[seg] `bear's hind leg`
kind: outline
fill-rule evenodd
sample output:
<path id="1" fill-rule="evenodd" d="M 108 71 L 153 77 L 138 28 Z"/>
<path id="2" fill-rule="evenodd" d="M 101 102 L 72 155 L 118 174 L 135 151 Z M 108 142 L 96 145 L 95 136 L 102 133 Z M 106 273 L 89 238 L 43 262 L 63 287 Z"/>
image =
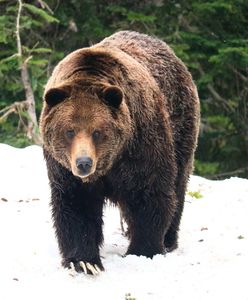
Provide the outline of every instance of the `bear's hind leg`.
<path id="1" fill-rule="evenodd" d="M 131 254 L 140 256 L 144 256 L 152 258 L 155 254 L 165 254 L 164 238 L 166 229 L 169 225 L 171 220 L 171 216 L 170 211 L 174 211 L 174 200 L 169 198 L 175 196 L 163 195 L 163 197 L 156 197 L 156 199 L 140 199 L 136 202 L 137 204 L 135 206 L 135 199 L 131 199 L 130 203 L 123 202 L 120 206 L 122 210 L 122 213 L 128 225 L 128 236 L 130 240 L 130 244 L 126 254 Z M 169 206 L 165 205 L 165 203 L 169 203 Z M 146 193 L 144 190 L 144 194 Z"/>
<path id="2" fill-rule="evenodd" d="M 165 247 L 167 252 L 170 252 L 174 250 L 178 247 L 178 233 L 182 214 L 184 206 L 185 196 L 189 175 L 191 168 L 191 162 L 190 162 L 188 167 L 184 168 L 184 171 L 181 167 L 179 170 L 178 175 L 176 182 L 176 190 L 177 204 L 177 208 L 174 215 L 170 226 L 165 235 L 164 242 Z"/>

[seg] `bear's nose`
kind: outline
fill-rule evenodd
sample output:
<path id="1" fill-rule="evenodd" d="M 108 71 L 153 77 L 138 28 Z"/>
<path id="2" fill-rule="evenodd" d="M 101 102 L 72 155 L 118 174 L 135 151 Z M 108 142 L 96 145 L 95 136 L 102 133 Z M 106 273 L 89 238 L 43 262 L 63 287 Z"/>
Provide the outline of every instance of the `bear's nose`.
<path id="1" fill-rule="evenodd" d="M 92 167 L 93 163 L 92 159 L 90 157 L 84 156 L 82 157 L 80 157 L 76 159 L 76 165 L 82 175 L 86 175 L 89 174 L 90 171 Z"/>

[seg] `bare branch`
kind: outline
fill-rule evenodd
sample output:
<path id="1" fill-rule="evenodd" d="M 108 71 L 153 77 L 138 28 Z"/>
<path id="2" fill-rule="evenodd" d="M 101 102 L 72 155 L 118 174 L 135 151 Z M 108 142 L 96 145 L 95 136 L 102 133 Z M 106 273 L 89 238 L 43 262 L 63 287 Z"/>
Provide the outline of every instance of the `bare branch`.
<path id="1" fill-rule="evenodd" d="M 230 112 L 230 111 L 234 112 L 234 109 L 228 105 L 228 101 L 219 94 L 211 83 L 208 83 L 206 86 L 209 91 L 215 100 L 222 106 L 225 111 Z M 199 64 L 198 69 L 201 75 L 205 75 L 205 73 L 200 65 Z"/>
<path id="2" fill-rule="evenodd" d="M 20 18 L 22 10 L 22 7 L 23 5 L 21 0 L 18 0 L 19 5 L 18 10 L 16 22 L 16 34 L 17 44 L 18 56 L 21 57 L 22 55 L 21 39 L 20 36 Z"/>
<path id="3" fill-rule="evenodd" d="M 229 106 L 226 99 L 221 96 L 215 89 L 212 84 L 208 83 L 207 86 L 207 87 L 209 91 L 212 95 L 214 99 L 218 101 L 225 110 L 225 111 L 230 112 L 230 111 L 234 112 L 234 109 Z"/>
<path id="4" fill-rule="evenodd" d="M 41 0 L 38 0 L 38 1 L 43 9 L 46 8 L 49 12 L 49 13 L 53 15 L 54 14 L 52 10 L 46 2 Z"/>
<path id="5" fill-rule="evenodd" d="M 4 114 L 0 117 L 0 123 L 6 121 L 6 120 L 10 114 L 15 113 L 19 115 L 20 117 L 20 113 L 26 109 L 27 109 L 27 102 L 25 99 L 24 101 L 16 102 L 7 107 L 6 107 L 0 111 L 0 114 Z"/>
<path id="6" fill-rule="evenodd" d="M 9 115 L 16 112 L 15 108 L 11 107 L 13 108 L 11 108 L 4 113 L 3 116 L 0 117 L 0 123 L 4 122 L 8 117 Z"/>
<path id="7" fill-rule="evenodd" d="M 245 76 L 232 66 L 229 66 L 230 68 L 240 79 L 246 83 L 248 82 L 248 78 Z"/>
<path id="8" fill-rule="evenodd" d="M 178 17 L 178 24 L 187 30 L 187 31 L 192 32 L 196 32 L 196 28 L 195 28 L 189 24 L 188 20 L 187 19 L 184 15 L 180 14 Z"/>
<path id="9" fill-rule="evenodd" d="M 4 113 L 10 109 L 10 106 L 6 107 L 1 110 L 0 109 L 0 114 Z M 11 106 L 12 106 L 12 105 L 11 104 Z"/>
<path id="10" fill-rule="evenodd" d="M 231 109 L 227 103 L 227 100 L 220 95 L 215 89 L 212 84 L 208 83 L 207 86 L 208 89 L 212 95 L 215 99 L 216 100 L 220 103 L 221 103 L 224 108 L 228 111 Z"/>
<path id="11" fill-rule="evenodd" d="M 246 167 L 244 167 L 236 170 L 223 173 L 213 175 L 209 176 L 208 177 L 208 178 L 213 179 L 218 179 L 228 176 L 235 176 L 237 175 L 245 172 L 248 171 L 248 166 Z"/>
<path id="12" fill-rule="evenodd" d="M 34 57 L 32 55 L 28 57 L 27 57 L 24 62 L 23 64 L 27 65 L 29 61 L 30 60 Z"/>

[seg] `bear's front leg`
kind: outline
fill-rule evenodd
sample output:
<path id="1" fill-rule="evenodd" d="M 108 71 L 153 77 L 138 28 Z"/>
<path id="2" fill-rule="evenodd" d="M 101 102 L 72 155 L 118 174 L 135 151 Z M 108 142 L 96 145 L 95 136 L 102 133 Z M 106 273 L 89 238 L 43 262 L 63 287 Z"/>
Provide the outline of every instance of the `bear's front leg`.
<path id="1" fill-rule="evenodd" d="M 67 188 L 52 182 L 51 184 L 52 190 L 52 214 L 59 246 L 63 259 L 62 263 L 64 267 L 73 268 L 78 272 L 83 271 L 90 274 L 94 274 L 103 269 L 99 254 L 99 247 L 102 241 L 102 211 L 103 199 L 98 198 L 93 192 L 89 192 L 82 184 L 70 182 Z"/>
<path id="2" fill-rule="evenodd" d="M 53 185 L 52 209 L 54 224 L 61 254 L 63 258 L 62 263 L 63 267 L 74 268 L 78 272 L 83 271 L 94 275 L 103 269 L 99 254 L 99 247 L 102 241 L 102 205 L 103 201 L 82 188 L 73 191 L 74 195 L 68 195 L 68 193 L 61 195 L 60 191 L 55 191 L 56 188 Z M 79 192 L 78 196 L 75 195 Z"/>
<path id="3" fill-rule="evenodd" d="M 53 167 L 49 168 L 48 162 L 48 173 L 50 181 L 52 200 L 51 198 L 52 214 L 53 220 L 60 251 L 62 256 L 62 266 L 74 269 L 78 272 L 83 272 L 95 275 L 104 269 L 100 259 L 99 248 L 103 240 L 102 229 L 102 211 L 104 199 L 99 190 L 96 184 L 85 184 L 78 178 L 74 176 L 68 171 L 57 163 L 53 161 Z"/>

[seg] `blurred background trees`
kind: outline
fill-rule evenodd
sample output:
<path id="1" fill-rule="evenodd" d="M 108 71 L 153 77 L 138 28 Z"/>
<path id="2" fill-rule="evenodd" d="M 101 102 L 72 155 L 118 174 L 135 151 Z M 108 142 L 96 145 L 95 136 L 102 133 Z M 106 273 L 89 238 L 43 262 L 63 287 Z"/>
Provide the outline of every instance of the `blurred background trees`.
<path id="1" fill-rule="evenodd" d="M 27 88 L 23 81 L 22 66 L 26 64 L 28 79 L 34 96 L 37 119 L 41 109 L 43 88 L 55 64 L 68 53 L 78 48 L 89 46 L 118 30 L 134 30 L 156 36 L 167 42 L 187 65 L 197 85 L 201 101 L 202 117 L 201 130 L 195 165 L 195 173 L 211 178 L 221 178 L 232 175 L 247 177 L 248 171 L 248 0 L 213 0 L 209 1 L 191 0 L 186 1 L 146 0 L 142 1 L 128 0 L 74 0 L 62 1 L 58 0 L 34 1 L 0 0 L 0 81 L 0 142 L 6 143 L 21 147 L 37 141 L 35 137 L 37 130 L 34 125 L 34 135 L 28 134 L 30 116 L 27 105 Z M 19 32 L 21 43 L 21 56 L 17 41 L 17 19 L 20 2 L 22 3 Z"/>

